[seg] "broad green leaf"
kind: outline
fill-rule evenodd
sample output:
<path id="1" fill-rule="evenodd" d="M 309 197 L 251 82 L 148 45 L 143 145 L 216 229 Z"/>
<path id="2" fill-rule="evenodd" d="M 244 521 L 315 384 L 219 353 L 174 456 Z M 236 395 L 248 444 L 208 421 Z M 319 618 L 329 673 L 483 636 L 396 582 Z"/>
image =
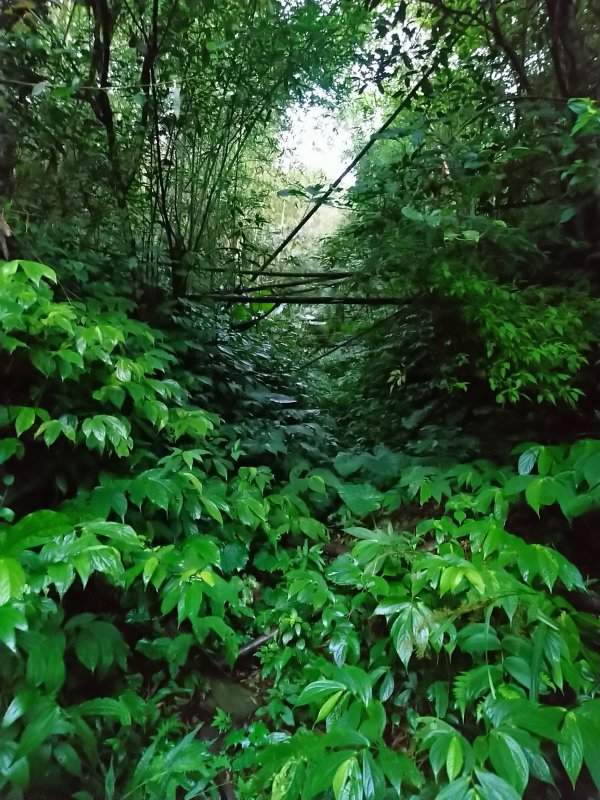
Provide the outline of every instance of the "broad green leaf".
<path id="1" fill-rule="evenodd" d="M 498 775 L 511 784 L 521 795 L 525 791 L 529 778 L 529 766 L 524 751 L 513 737 L 503 731 L 492 732 L 489 737 L 489 756 L 493 766 Z"/>
<path id="2" fill-rule="evenodd" d="M 379 698 L 381 702 L 385 702 L 390 699 L 394 691 L 395 682 L 393 672 L 390 670 L 386 672 L 386 673 L 380 687 L 379 694 Z"/>
<path id="3" fill-rule="evenodd" d="M 26 586 L 26 580 L 24 571 L 19 562 L 12 558 L 0 558 L 0 606 L 8 603 L 10 599 L 14 598 L 18 599 L 22 596 Z"/>
<path id="4" fill-rule="evenodd" d="M 324 479 L 318 475 L 311 475 L 308 479 L 308 484 L 310 489 L 316 493 L 321 494 L 326 494 L 326 488 Z"/>
<path id="5" fill-rule="evenodd" d="M 46 702 L 40 702 L 35 715 L 27 725 L 24 730 L 18 745 L 17 752 L 21 757 L 29 754 L 50 738 L 54 734 L 64 727 L 63 715 L 61 709 L 49 700 Z"/>
<path id="6" fill-rule="evenodd" d="M 104 521 L 85 523 L 82 527 L 84 532 L 100 537 L 105 537 L 113 541 L 122 546 L 129 547 L 140 548 L 142 544 L 141 540 L 133 529 L 128 525 L 116 522 Z"/>
<path id="7" fill-rule="evenodd" d="M 325 536 L 326 530 L 325 526 L 317 520 L 307 517 L 300 517 L 298 520 L 298 524 L 300 531 L 315 541 L 321 540 Z"/>
<path id="8" fill-rule="evenodd" d="M 453 781 L 444 787 L 436 796 L 436 800 L 467 800 L 470 796 L 470 781 L 468 776 Z"/>
<path id="9" fill-rule="evenodd" d="M 52 539 L 57 539 L 71 532 L 74 528 L 66 515 L 48 510 L 40 510 L 27 515 L 21 519 L 15 524 L 0 534 L 0 553 L 14 556 L 18 555 L 24 550 L 44 544 Z"/>
<path id="10" fill-rule="evenodd" d="M 119 701 L 113 698 L 106 697 L 104 698 L 97 698 L 83 702 L 78 705 L 73 707 L 72 711 L 80 714 L 84 716 L 103 716 L 116 717 L 120 721 L 122 725 L 131 725 L 131 716 L 129 710 Z"/>
<path id="11" fill-rule="evenodd" d="M 363 454 L 344 453 L 340 453 L 334 458 L 333 465 L 338 474 L 345 478 L 346 478 L 358 471 L 363 467 L 365 458 Z"/>
<path id="12" fill-rule="evenodd" d="M 342 500 L 353 514 L 361 518 L 374 511 L 380 508 L 383 497 L 375 488 L 367 484 L 343 484 L 338 488 L 338 492 Z"/>
<path id="13" fill-rule="evenodd" d="M 321 707 L 318 714 L 316 719 L 316 723 L 320 722 L 328 717 L 337 704 L 340 699 L 344 693 L 344 690 L 339 690 L 326 700 Z"/>
<path id="14" fill-rule="evenodd" d="M 521 796 L 507 781 L 500 777 L 491 773 L 480 770 L 475 770 L 475 774 L 479 783 L 478 782 L 477 790 L 483 800 L 521 800 Z"/>
<path id="15" fill-rule="evenodd" d="M 13 786 L 17 789 L 22 790 L 26 789 L 30 780 L 30 771 L 29 762 L 26 756 L 22 756 L 16 759 L 10 766 L 3 771 L 3 778 L 8 779 Z"/>
<path id="16" fill-rule="evenodd" d="M 364 800 L 376 800 L 384 796 L 385 786 L 385 781 L 383 773 L 381 769 L 376 763 L 368 750 L 364 750 L 362 756 L 362 788 Z"/>
<path id="17" fill-rule="evenodd" d="M 19 437 L 30 428 L 32 427 L 35 422 L 35 409 L 28 407 L 22 407 L 19 412 L 15 421 L 15 430 L 18 437 Z"/>
<path id="18" fill-rule="evenodd" d="M 16 721 L 25 715 L 35 703 L 39 696 L 39 692 L 31 688 L 25 688 L 15 694 L 5 713 L 2 722 L 2 728 L 8 728 Z"/>
<path id="19" fill-rule="evenodd" d="M 371 701 L 372 695 L 372 687 L 370 677 L 361 667 L 346 665 L 339 668 L 336 673 L 345 686 L 357 695 L 365 706 L 368 706 Z"/>
<path id="20" fill-rule="evenodd" d="M 271 800 L 285 800 L 295 775 L 300 763 L 297 759 L 291 759 L 286 762 L 273 779 L 271 791 Z"/>
<path id="21" fill-rule="evenodd" d="M 81 760 L 75 749 L 67 742 L 59 742 L 53 749 L 54 758 L 66 771 L 75 776 L 80 776 L 82 769 Z"/>
<path id="22" fill-rule="evenodd" d="M 53 283 L 57 283 L 57 277 L 55 271 L 51 268 L 41 263 L 25 260 L 19 260 L 19 264 L 22 268 L 29 279 L 38 287 L 43 277 Z M 37 84 L 32 91 L 32 96 L 37 88 L 41 87 L 38 94 L 45 88 L 46 84 L 43 82 Z"/>
<path id="23" fill-rule="evenodd" d="M 23 453 L 23 443 L 15 438 L 0 439 L 0 464 L 5 462 L 15 455 L 21 457 Z"/>
<path id="24" fill-rule="evenodd" d="M 387 716 L 383 704 L 378 700 L 371 700 L 367 708 L 367 718 L 360 726 L 359 730 L 371 743 L 376 743 L 381 741 L 387 722 Z"/>
<path id="25" fill-rule="evenodd" d="M 354 756 L 353 752 L 346 749 L 338 752 L 329 752 L 325 754 L 319 760 L 307 773 L 305 784 L 302 790 L 302 797 L 310 800 L 326 791 L 330 791 L 332 782 L 340 764 Z"/>
<path id="26" fill-rule="evenodd" d="M 528 475 L 532 472 L 537 460 L 540 451 L 540 447 L 536 446 L 528 449 L 521 454 L 518 461 L 518 471 L 519 475 Z"/>
<path id="27" fill-rule="evenodd" d="M 576 714 L 583 746 L 583 755 L 585 763 L 596 786 L 600 791 L 600 718 L 596 704 L 596 714 L 588 714 L 588 707 L 593 704 L 589 702 L 584 704 L 578 709 Z"/>
<path id="28" fill-rule="evenodd" d="M 539 514 L 540 507 L 553 504 L 557 499 L 557 485 L 555 479 L 546 475 L 545 477 L 540 477 L 532 481 L 527 487 L 525 493 L 526 499 L 528 503 L 535 512 Z"/>
<path id="29" fill-rule="evenodd" d="M 563 740 L 557 743 L 557 748 L 560 759 L 574 788 L 583 764 L 583 749 L 584 751 L 583 739 L 576 715 L 571 711 L 566 713 L 561 732 L 563 735 Z"/>
<path id="30" fill-rule="evenodd" d="M 451 742 L 453 737 L 445 733 L 437 736 L 434 740 L 429 752 L 429 759 L 436 781 L 438 778 L 439 774 L 446 763 Z"/>
<path id="31" fill-rule="evenodd" d="M 446 769 L 449 781 L 453 781 L 460 773 L 464 762 L 464 758 L 462 750 L 462 745 L 460 739 L 456 736 L 451 736 L 446 758 Z"/>
<path id="32" fill-rule="evenodd" d="M 394 751 L 383 745 L 379 750 L 376 761 L 383 771 L 390 784 L 398 794 L 403 784 L 407 783 L 418 788 L 423 785 L 423 777 L 420 771 L 413 761 L 406 754 Z"/>
<path id="33" fill-rule="evenodd" d="M 424 218 L 423 214 L 415 209 L 409 206 L 404 206 L 401 210 L 402 215 L 407 219 L 411 221 L 419 222 L 423 222 Z"/>
<path id="34" fill-rule="evenodd" d="M 205 509 L 210 516 L 217 522 L 221 525 L 223 524 L 223 519 L 220 511 L 216 504 L 211 500 L 205 496 L 201 496 L 201 501 Z"/>
<path id="35" fill-rule="evenodd" d="M 337 769 L 332 782 L 334 797 L 338 800 L 342 794 L 343 790 L 346 788 L 346 784 L 352 780 L 353 772 L 357 771 L 357 762 L 355 757 L 352 757 L 343 762 Z M 344 797 L 349 793 L 345 792 Z"/>
<path id="36" fill-rule="evenodd" d="M 311 683 L 302 691 L 297 701 L 296 705 L 304 705 L 315 702 L 319 702 L 329 695 L 340 690 L 346 690 L 347 686 L 339 681 L 335 681 L 323 679 Z"/>
<path id="37" fill-rule="evenodd" d="M 16 630 L 20 630 L 24 631 L 28 629 L 27 621 L 24 613 L 20 610 L 9 605 L 5 605 L 0 608 L 0 641 L 4 643 L 11 651 L 16 652 Z"/>
<path id="38" fill-rule="evenodd" d="M 583 475 L 591 489 L 600 484 L 600 453 L 597 453 L 589 458 L 585 463 L 583 469 Z"/>
<path id="39" fill-rule="evenodd" d="M 77 657 L 83 665 L 93 672 L 101 661 L 101 652 L 102 644 L 97 638 L 91 630 L 83 629 L 79 634 L 75 642 L 75 650 Z"/>

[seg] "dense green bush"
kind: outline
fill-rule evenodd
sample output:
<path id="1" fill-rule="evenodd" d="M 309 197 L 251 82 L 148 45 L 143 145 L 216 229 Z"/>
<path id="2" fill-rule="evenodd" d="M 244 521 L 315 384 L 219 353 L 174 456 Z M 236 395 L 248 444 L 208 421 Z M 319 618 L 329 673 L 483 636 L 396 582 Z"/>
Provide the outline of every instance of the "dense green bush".
<path id="1" fill-rule="evenodd" d="M 191 738 L 182 740 L 180 762 L 167 777 L 156 753 L 170 747 L 172 735 L 184 725 L 171 714 L 184 698 L 204 689 L 203 669 L 194 662 L 194 649 L 217 662 L 232 662 L 238 646 L 253 630 L 252 579 L 239 574 L 251 551 L 273 550 L 279 537 L 290 532 L 321 538 L 325 528 L 313 519 L 301 497 L 270 488 L 272 473 L 264 467 L 234 467 L 241 453 L 239 441 L 220 437 L 218 418 L 194 406 L 189 399 L 197 380 L 179 369 L 179 381 L 165 373 L 178 374 L 175 355 L 164 335 L 127 316 L 125 300 L 89 301 L 54 300 L 50 286 L 57 279 L 52 269 L 33 262 L 4 262 L 1 274 L 2 345 L 4 352 L 1 458 L 4 474 L 1 580 L 3 608 L 1 638 L 10 653 L 2 662 L 5 716 L 3 781 L 14 788 L 59 786 L 65 778 L 51 777 L 64 768 L 74 776 L 74 789 L 86 770 L 85 796 L 97 796 L 101 785 L 110 797 L 110 783 L 141 798 L 174 791 L 179 779 L 201 792 L 221 762 L 203 754 L 210 766 L 198 767 L 191 756 L 204 748 Z M 160 718 L 159 733 L 137 768 L 131 754 L 148 742 Z"/>
<path id="2" fill-rule="evenodd" d="M 481 461 L 462 466 L 430 462 L 387 450 L 339 454 L 330 468 L 299 461 L 283 484 L 262 466 L 239 466 L 240 442 L 219 432 L 219 418 L 189 402 L 197 378 L 180 367 L 167 337 L 128 316 L 125 301 L 54 299 L 55 272 L 35 262 L 17 261 L 1 264 L 0 336 L 4 352 L 1 457 L 4 489 L 0 533 L 0 590 L 1 690 L 0 777 L 5 797 L 158 798 L 213 796 L 235 783 L 240 797 L 252 797 L 269 785 L 274 798 L 334 796 L 378 800 L 406 786 L 415 798 L 540 797 L 540 782 L 564 784 L 564 775 L 584 792 L 588 775 L 600 786 L 598 703 L 598 617 L 578 610 L 588 591 L 580 571 L 554 549 L 510 534 L 512 513 L 529 506 L 537 515 L 556 506 L 568 521 L 600 507 L 600 442 L 582 441 L 570 449 L 523 446 L 517 472 Z M 247 660 L 260 645 L 260 669 Z"/>
<path id="3" fill-rule="evenodd" d="M 331 268 L 352 270 L 348 284 L 357 293 L 396 298 L 398 310 L 339 315 L 337 311 L 326 314 L 329 332 L 347 344 L 322 360 L 325 373 L 343 382 L 324 381 L 324 400 L 345 423 L 351 436 L 364 436 L 370 446 L 382 440 L 395 447 L 419 446 L 452 453 L 455 442 L 467 456 L 498 449 L 494 430 L 501 423 L 508 442 L 530 436 L 559 443 L 555 431 L 568 438 L 591 433 L 590 408 L 598 398 L 598 341 L 599 317 L 597 203 L 592 186 L 598 175 L 598 111 L 594 100 L 557 101 L 531 97 L 516 115 L 505 97 L 477 84 L 477 75 L 458 69 L 439 72 L 429 94 L 398 116 L 398 126 L 387 130 L 358 168 L 357 182 L 349 192 L 351 211 L 348 221 L 327 243 L 323 259 Z M 459 91 L 467 96 L 464 104 L 453 105 Z M 368 424 L 373 415 L 383 424 Z"/>

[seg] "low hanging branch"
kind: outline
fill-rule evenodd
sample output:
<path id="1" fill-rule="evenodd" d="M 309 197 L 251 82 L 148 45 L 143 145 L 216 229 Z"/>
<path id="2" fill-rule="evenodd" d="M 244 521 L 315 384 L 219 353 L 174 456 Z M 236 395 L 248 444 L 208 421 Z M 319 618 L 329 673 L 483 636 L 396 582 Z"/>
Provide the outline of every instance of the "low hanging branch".
<path id="1" fill-rule="evenodd" d="M 332 354 L 349 345 L 361 338 L 369 334 L 387 322 L 388 322 L 400 314 L 402 310 L 398 309 L 397 310 L 376 321 L 371 325 L 361 330 L 349 338 L 344 340 L 332 347 L 305 362 L 293 370 L 295 372 L 301 371 L 327 356 Z"/>
<path id="2" fill-rule="evenodd" d="M 299 305 L 339 305 L 343 304 L 354 305 L 383 306 L 398 306 L 406 303 L 406 298 L 388 297 L 376 297 L 342 296 L 328 297 L 320 295 L 271 295 L 249 296 L 245 294 L 235 294 L 203 293 L 203 294 L 186 295 L 186 300 L 201 300 L 212 299 L 224 303 L 247 304 L 267 303 Z"/>
<path id="3" fill-rule="evenodd" d="M 303 279 L 284 281 L 277 283 L 272 283 L 267 285 L 245 286 L 241 285 L 237 287 L 233 287 L 234 292 L 237 288 L 237 292 L 244 293 L 268 291 L 272 292 L 282 290 L 286 290 L 295 287 L 307 287 L 309 290 L 320 284 L 328 285 L 344 279 L 338 278 L 333 278 L 322 276 L 317 276 L 316 278 L 308 279 Z M 305 289 L 297 291 L 307 291 Z"/>
<path id="4" fill-rule="evenodd" d="M 351 277 L 357 274 L 352 271 L 318 271 L 314 270 L 310 271 L 291 271 L 269 271 L 268 277 L 301 278 L 320 279 L 338 279 Z M 224 273 L 231 274 L 231 268 L 225 267 L 199 266 L 196 268 L 198 272 L 219 273 Z M 256 269 L 235 269 L 233 270 L 236 275 L 245 275 L 254 276 L 256 273 Z"/>
<path id="5" fill-rule="evenodd" d="M 397 117 L 409 104 L 423 86 L 427 84 L 429 78 L 437 68 L 437 59 L 433 59 L 431 64 L 414 85 L 406 94 L 393 112 L 376 132 L 372 134 L 370 138 L 340 175 L 316 201 L 314 205 L 292 230 L 288 235 L 263 263 L 260 269 L 255 272 L 254 279 L 262 275 L 275 260 L 286 248 L 335 191 L 369 151 L 382 135 L 392 124 Z"/>

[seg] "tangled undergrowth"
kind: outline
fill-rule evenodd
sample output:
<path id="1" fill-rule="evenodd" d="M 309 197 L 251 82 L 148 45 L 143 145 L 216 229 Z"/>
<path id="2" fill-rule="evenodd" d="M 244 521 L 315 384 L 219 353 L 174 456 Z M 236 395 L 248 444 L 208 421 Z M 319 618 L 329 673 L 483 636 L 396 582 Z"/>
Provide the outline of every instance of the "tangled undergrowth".
<path id="1" fill-rule="evenodd" d="M 285 480 L 247 458 L 234 427 L 196 405 L 203 379 L 182 368 L 186 344 L 135 319 L 128 301 L 97 295 L 87 302 L 65 296 L 51 267 L 17 260 L 0 265 L 0 344 L 7 356 L 2 364 L 0 578 L 1 689 L 0 784 L 3 797 L 158 800 L 205 797 L 286 799 L 382 800 L 394 796 L 445 800 L 590 796 L 600 785 L 599 627 L 585 530 L 600 506 L 600 440 L 582 440 L 567 448 L 524 444 L 505 468 L 483 460 L 462 464 L 410 457 L 381 446 L 370 452 L 339 453 L 331 462 L 312 463 L 299 456 Z"/>

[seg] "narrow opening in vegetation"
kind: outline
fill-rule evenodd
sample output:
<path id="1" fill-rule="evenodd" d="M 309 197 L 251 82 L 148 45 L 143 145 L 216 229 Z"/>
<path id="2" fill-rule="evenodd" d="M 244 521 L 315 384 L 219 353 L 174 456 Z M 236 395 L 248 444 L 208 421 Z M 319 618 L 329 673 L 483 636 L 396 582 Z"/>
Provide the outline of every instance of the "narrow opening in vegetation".
<path id="1" fill-rule="evenodd" d="M 564 800 L 600 798 L 600 544 L 600 286 L 599 13 L 594 4 L 561 0 L 98 0 L 6 0 L 0 9 L 0 796 L 9 800 Z"/>

